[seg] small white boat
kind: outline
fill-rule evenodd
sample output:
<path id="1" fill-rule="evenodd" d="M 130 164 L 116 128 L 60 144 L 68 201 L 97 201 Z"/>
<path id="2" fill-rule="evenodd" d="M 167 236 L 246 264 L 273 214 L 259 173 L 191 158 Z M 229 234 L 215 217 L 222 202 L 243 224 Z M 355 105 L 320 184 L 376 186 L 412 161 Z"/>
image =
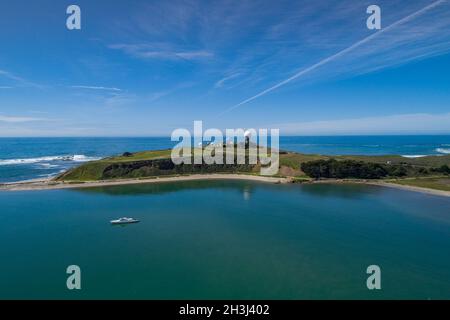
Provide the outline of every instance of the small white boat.
<path id="1" fill-rule="evenodd" d="M 115 225 L 118 224 L 128 224 L 141 222 L 139 220 L 131 218 L 123 217 L 116 220 L 111 220 L 110 223 Z"/>

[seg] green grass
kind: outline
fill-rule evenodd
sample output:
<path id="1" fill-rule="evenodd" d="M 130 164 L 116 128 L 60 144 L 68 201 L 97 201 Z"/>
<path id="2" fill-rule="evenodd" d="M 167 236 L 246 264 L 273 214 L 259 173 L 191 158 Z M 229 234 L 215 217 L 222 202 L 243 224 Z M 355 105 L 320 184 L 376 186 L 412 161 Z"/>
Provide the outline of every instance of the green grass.
<path id="1" fill-rule="evenodd" d="M 73 181 L 96 181 L 101 180 L 103 172 L 110 164 L 109 162 L 100 160 L 86 163 L 78 167 L 69 170 L 56 178 L 56 180 Z"/>
<path id="2" fill-rule="evenodd" d="M 407 158 L 397 155 L 375 156 L 360 156 L 356 155 L 342 156 L 331 156 L 323 155 L 303 154 L 291 152 L 287 154 L 280 154 L 280 164 L 283 166 L 287 166 L 299 170 L 301 163 L 316 160 L 326 160 L 332 158 L 339 160 L 351 160 L 369 162 L 384 164 L 388 163 L 395 164 L 406 164 L 414 166 L 428 168 L 435 167 L 439 167 L 446 164 L 450 166 L 450 155 L 440 156 L 431 156 L 416 158 Z"/>
<path id="3" fill-rule="evenodd" d="M 371 156 L 360 156 L 356 155 L 338 156 L 303 154 L 290 152 L 289 154 L 280 154 L 280 164 L 288 166 L 297 169 L 299 168 L 300 163 L 317 160 L 326 160 L 332 158 L 339 160 L 351 160 L 369 162 L 385 164 L 389 162 L 393 164 L 406 164 L 427 167 L 439 167 L 445 164 L 450 165 L 450 155 L 440 156 L 429 156 L 417 158 L 406 158 L 401 156 L 395 155 Z"/>
<path id="4" fill-rule="evenodd" d="M 300 167 L 301 163 L 310 161 L 326 159 L 330 159 L 329 158 L 328 156 L 316 155 L 303 154 L 295 153 L 289 153 L 285 154 L 280 154 L 280 165 L 282 166 L 286 166 L 292 168 L 296 170 L 300 170 Z"/>
<path id="5" fill-rule="evenodd" d="M 291 168 L 297 171 L 293 172 L 286 171 L 288 175 L 303 177 L 300 169 L 301 163 L 317 160 L 334 158 L 340 160 L 353 160 L 378 163 L 383 164 L 389 163 L 396 164 L 406 164 L 426 168 L 439 167 L 445 164 L 450 165 L 450 155 L 446 156 L 432 156 L 417 158 L 406 158 L 399 156 L 392 155 L 386 156 L 329 156 L 323 155 L 303 154 L 292 152 L 280 153 L 280 166 Z M 104 170 L 111 165 L 159 159 L 166 159 L 170 158 L 172 150 L 166 150 L 146 151 L 133 153 L 131 156 L 115 156 L 106 158 L 96 161 L 89 162 L 68 171 L 56 178 L 56 180 L 63 181 L 97 181 L 102 179 Z M 428 181 L 422 180 L 416 182 L 410 180 L 402 183 L 415 183 L 442 190 L 442 185 L 447 186 L 449 185 L 439 180 L 432 180 Z M 252 171 L 245 174 L 258 174 L 259 170 L 259 164 Z"/>
<path id="6" fill-rule="evenodd" d="M 154 151 L 145 151 L 141 152 L 133 153 L 133 155 L 128 157 L 122 156 L 118 156 L 114 157 L 106 158 L 102 161 L 115 162 L 125 162 L 132 161 L 147 160 L 151 160 L 161 158 L 167 158 L 171 156 L 171 150 L 158 150 Z"/>
<path id="7" fill-rule="evenodd" d="M 104 170 L 110 165 L 117 163 L 140 161 L 151 160 L 156 159 L 169 158 L 171 154 L 171 150 L 158 150 L 154 151 L 146 151 L 134 153 L 130 157 L 120 156 L 115 156 L 102 159 L 101 160 L 88 162 L 70 170 L 57 177 L 56 180 L 73 181 L 96 181 L 101 180 Z"/>
<path id="8" fill-rule="evenodd" d="M 354 155 L 350 156 L 338 156 L 333 158 L 340 159 L 344 159 L 364 161 L 378 163 L 385 163 L 389 162 L 393 164 L 407 164 L 415 166 L 430 167 L 439 167 L 445 164 L 450 165 L 450 155 L 440 156 L 430 156 L 415 158 L 407 158 L 397 155 L 371 156 L 361 156 Z"/>

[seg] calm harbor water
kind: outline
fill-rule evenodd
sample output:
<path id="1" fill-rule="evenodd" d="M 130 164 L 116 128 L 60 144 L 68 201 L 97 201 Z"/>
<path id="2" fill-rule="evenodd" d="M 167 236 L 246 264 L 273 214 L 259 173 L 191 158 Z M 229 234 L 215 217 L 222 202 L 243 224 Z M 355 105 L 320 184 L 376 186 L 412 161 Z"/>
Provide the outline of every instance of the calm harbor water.
<path id="1" fill-rule="evenodd" d="M 98 188 L 91 189 L 0 193 L 0 219 L 0 298 L 85 298 L 214 299 L 218 298 L 303 299 L 355 298 L 370 299 L 389 298 L 450 299 L 450 200 L 446 198 L 380 187 L 355 185 L 277 185 L 239 181 L 198 181 Z M 73 264 L 80 265 L 82 272 L 82 288 L 79 292 L 66 290 L 66 267 Z M 366 287 L 366 267 L 373 264 L 380 265 L 382 273 L 382 291 L 369 291 Z M 123 227 L 110 225 L 109 220 L 123 216 L 130 216 L 140 219 L 141 223 Z"/>
<path id="2" fill-rule="evenodd" d="M 176 144 L 167 137 L 150 137 L 148 138 L 0 138 L 0 183 L 48 177 L 55 175 L 69 168 L 80 164 L 84 162 L 112 155 L 121 154 L 126 151 L 133 152 L 145 150 L 157 150 L 170 148 Z M 280 137 L 280 148 L 303 153 L 338 155 L 347 154 L 360 155 L 379 155 L 394 154 L 412 157 L 428 155 L 441 155 L 450 154 L 450 135 L 441 136 L 340 136 Z"/>

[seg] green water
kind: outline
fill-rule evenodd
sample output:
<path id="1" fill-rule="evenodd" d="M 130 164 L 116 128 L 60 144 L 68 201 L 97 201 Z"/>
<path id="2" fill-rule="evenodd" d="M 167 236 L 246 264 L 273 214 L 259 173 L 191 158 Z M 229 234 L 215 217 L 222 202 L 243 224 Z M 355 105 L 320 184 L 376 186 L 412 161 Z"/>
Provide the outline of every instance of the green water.
<path id="1" fill-rule="evenodd" d="M 386 188 L 351 185 L 276 185 L 247 182 L 204 181 L 100 188 L 93 189 L 0 193 L 0 298 L 71 298 L 226 299 L 344 299 L 353 298 L 372 299 L 387 298 L 450 299 L 450 199 Z M 81 266 L 82 290 L 69 291 L 66 287 L 66 267 L 73 264 Z M 381 267 L 381 291 L 369 291 L 366 286 L 366 267 L 374 263 Z M 110 225 L 109 220 L 127 215 L 139 219 L 141 223 L 123 227 Z"/>

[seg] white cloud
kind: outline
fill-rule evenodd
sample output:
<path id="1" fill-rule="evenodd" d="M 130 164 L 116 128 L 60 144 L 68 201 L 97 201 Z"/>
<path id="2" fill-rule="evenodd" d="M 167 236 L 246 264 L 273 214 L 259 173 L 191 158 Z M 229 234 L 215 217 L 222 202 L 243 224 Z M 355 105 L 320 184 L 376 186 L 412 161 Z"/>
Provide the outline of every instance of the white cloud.
<path id="1" fill-rule="evenodd" d="M 120 50 L 134 57 L 145 59 L 156 59 L 179 60 L 196 60 L 212 58 L 214 55 L 213 53 L 205 50 L 188 50 L 172 48 L 167 44 L 162 44 L 118 44 L 110 45 L 109 48 L 113 49 Z"/>
<path id="2" fill-rule="evenodd" d="M 272 124 L 268 127 L 280 129 L 281 135 L 351 135 L 378 134 L 382 135 L 389 134 L 445 134 L 450 133 L 450 113 L 442 114 L 431 114 L 420 113 L 416 114 L 405 114 L 371 117 L 349 119 L 329 120 L 292 123 Z"/>
<path id="3" fill-rule="evenodd" d="M 176 52 L 170 53 L 182 59 L 191 60 L 206 58 L 210 58 L 214 56 L 214 54 L 210 52 L 202 50 L 198 51 L 192 51 Z"/>
<path id="4" fill-rule="evenodd" d="M 27 117 L 9 116 L 4 116 L 0 115 L 0 122 L 15 123 L 20 123 L 36 121 L 42 121 L 47 120 L 42 118 Z"/>
<path id="5" fill-rule="evenodd" d="M 77 89 L 82 89 L 97 90 L 114 91 L 118 92 L 122 91 L 121 89 L 113 87 L 94 86 L 77 85 L 73 86 L 69 86 L 72 88 Z"/>

